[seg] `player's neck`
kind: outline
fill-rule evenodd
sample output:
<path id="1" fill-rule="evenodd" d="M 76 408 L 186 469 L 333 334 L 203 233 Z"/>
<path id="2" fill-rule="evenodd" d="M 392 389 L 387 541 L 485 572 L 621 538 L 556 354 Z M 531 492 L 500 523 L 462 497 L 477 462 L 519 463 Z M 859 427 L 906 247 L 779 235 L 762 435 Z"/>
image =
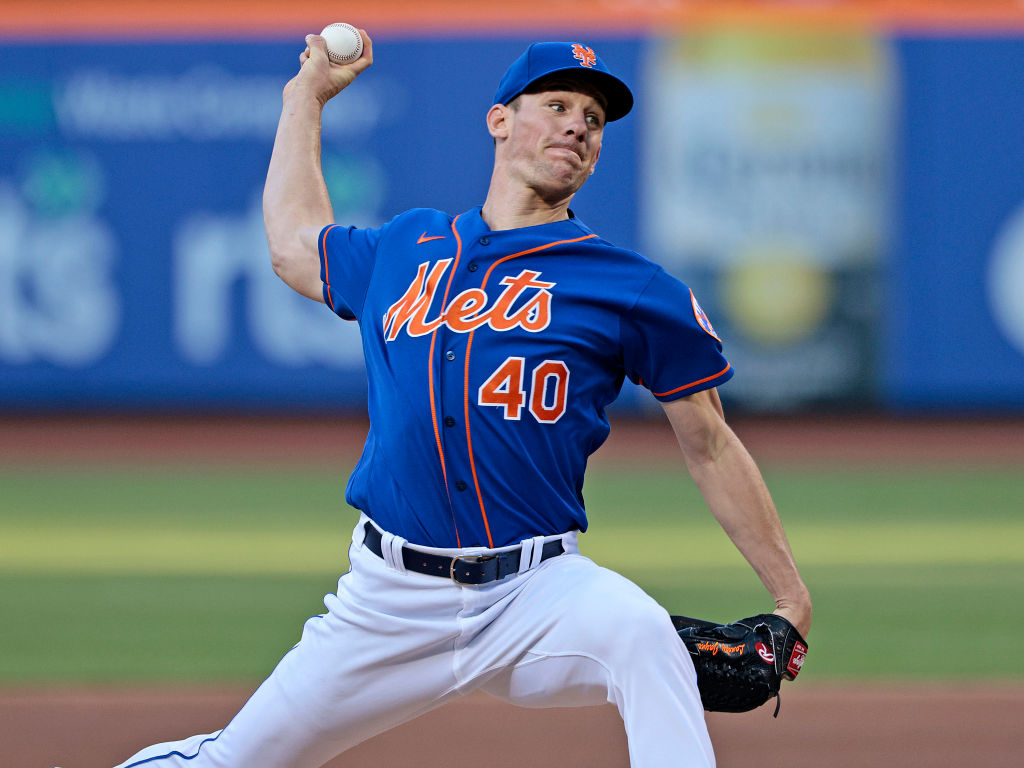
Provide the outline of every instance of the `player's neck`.
<path id="1" fill-rule="evenodd" d="M 511 189 L 493 180 L 481 212 L 482 218 L 492 230 L 505 230 L 540 225 L 569 219 L 569 205 L 572 199 L 572 193 L 556 200 L 546 200 L 530 188 Z"/>

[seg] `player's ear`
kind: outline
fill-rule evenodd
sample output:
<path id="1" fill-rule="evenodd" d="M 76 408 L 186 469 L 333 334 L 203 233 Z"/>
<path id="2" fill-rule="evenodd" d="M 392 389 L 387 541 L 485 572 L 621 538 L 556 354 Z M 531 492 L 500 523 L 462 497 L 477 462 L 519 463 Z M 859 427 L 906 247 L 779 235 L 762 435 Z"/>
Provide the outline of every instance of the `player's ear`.
<path id="1" fill-rule="evenodd" d="M 503 139 L 507 138 L 509 133 L 513 110 L 503 104 L 495 104 L 489 110 L 486 117 L 486 121 L 489 133 L 495 139 Z"/>

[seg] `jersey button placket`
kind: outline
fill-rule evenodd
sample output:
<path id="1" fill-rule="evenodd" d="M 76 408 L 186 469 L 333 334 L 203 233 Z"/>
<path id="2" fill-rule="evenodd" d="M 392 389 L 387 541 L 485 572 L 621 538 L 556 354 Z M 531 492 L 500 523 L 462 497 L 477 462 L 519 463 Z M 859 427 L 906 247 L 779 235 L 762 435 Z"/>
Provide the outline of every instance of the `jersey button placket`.
<path id="1" fill-rule="evenodd" d="M 447 429 L 449 435 L 445 442 L 449 445 L 450 449 L 448 453 L 449 477 L 453 473 L 464 473 L 466 469 L 464 462 L 465 444 L 457 430 L 450 429 L 456 426 L 457 422 L 456 418 L 450 414 L 443 417 L 442 422 Z M 446 384 L 443 391 L 444 411 L 449 414 L 457 412 L 462 405 L 463 394 L 462 375 L 456 368 L 449 368 L 445 365 L 446 369 L 441 378 Z M 444 359 L 450 365 L 455 363 L 461 356 L 453 349 L 449 348 L 444 352 Z M 459 479 L 454 484 L 455 491 L 464 492 L 469 487 L 466 481 Z M 453 337 L 450 341 L 456 341 Z"/>
<path id="2" fill-rule="evenodd" d="M 469 473 L 467 443 L 463 431 L 458 428 L 464 408 L 464 375 L 463 366 L 467 336 L 450 329 L 446 324 L 442 324 L 436 337 L 439 364 L 435 365 L 435 372 L 438 397 L 437 425 L 442 430 L 439 438 L 444 446 L 445 462 L 451 491 L 450 500 L 453 506 L 453 513 L 461 528 L 471 510 L 463 509 L 468 502 L 465 493 L 471 486 L 467 481 Z M 459 269 L 454 275 L 448 294 L 448 304 L 463 290 L 474 285 L 475 280 L 467 284 L 462 281 L 468 277 L 466 272 L 462 272 L 463 278 L 459 278 Z"/>

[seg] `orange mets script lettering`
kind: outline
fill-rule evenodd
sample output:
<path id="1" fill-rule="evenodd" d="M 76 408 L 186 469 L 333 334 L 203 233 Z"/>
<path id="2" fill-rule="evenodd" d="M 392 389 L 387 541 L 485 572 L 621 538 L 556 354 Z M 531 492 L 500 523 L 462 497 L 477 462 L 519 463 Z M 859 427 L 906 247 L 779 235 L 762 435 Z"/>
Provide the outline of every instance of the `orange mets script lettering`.
<path id="1" fill-rule="evenodd" d="M 577 43 L 574 43 L 572 50 L 575 58 L 579 60 L 584 67 L 593 67 L 596 63 L 596 55 L 592 49 Z"/>
<path id="2" fill-rule="evenodd" d="M 728 655 L 732 655 L 743 652 L 745 647 L 743 644 L 732 646 L 721 644 L 717 642 L 706 641 L 702 641 L 697 644 L 699 650 L 704 651 L 710 651 L 712 655 L 717 655 L 719 650 Z"/>
<path id="3" fill-rule="evenodd" d="M 508 331 L 518 327 L 530 332 L 539 332 L 549 325 L 551 317 L 551 290 L 557 283 L 542 281 L 540 272 L 525 269 L 517 275 L 504 277 L 499 284 L 506 287 L 489 307 L 487 294 L 482 288 L 470 288 L 455 296 L 435 318 L 427 319 L 442 277 L 451 264 L 453 259 L 443 259 L 432 266 L 427 262 L 421 263 L 413 280 L 403 296 L 389 307 L 383 318 L 383 328 L 386 341 L 394 341 L 404 329 L 412 337 L 427 335 L 444 324 L 454 332 L 466 333 L 486 325 L 499 332 Z"/>

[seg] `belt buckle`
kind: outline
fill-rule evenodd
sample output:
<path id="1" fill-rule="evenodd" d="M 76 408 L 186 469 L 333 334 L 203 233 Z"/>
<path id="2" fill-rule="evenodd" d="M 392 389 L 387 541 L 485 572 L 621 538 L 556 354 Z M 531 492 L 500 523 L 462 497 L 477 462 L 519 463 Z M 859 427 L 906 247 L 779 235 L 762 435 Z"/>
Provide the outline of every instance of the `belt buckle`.
<path id="1" fill-rule="evenodd" d="M 497 555 L 467 555 L 458 557 L 452 558 L 449 569 L 449 576 L 454 583 L 460 586 L 479 586 L 476 584 L 459 581 L 455 571 L 458 561 L 469 561 L 478 563 L 496 559 Z"/>

